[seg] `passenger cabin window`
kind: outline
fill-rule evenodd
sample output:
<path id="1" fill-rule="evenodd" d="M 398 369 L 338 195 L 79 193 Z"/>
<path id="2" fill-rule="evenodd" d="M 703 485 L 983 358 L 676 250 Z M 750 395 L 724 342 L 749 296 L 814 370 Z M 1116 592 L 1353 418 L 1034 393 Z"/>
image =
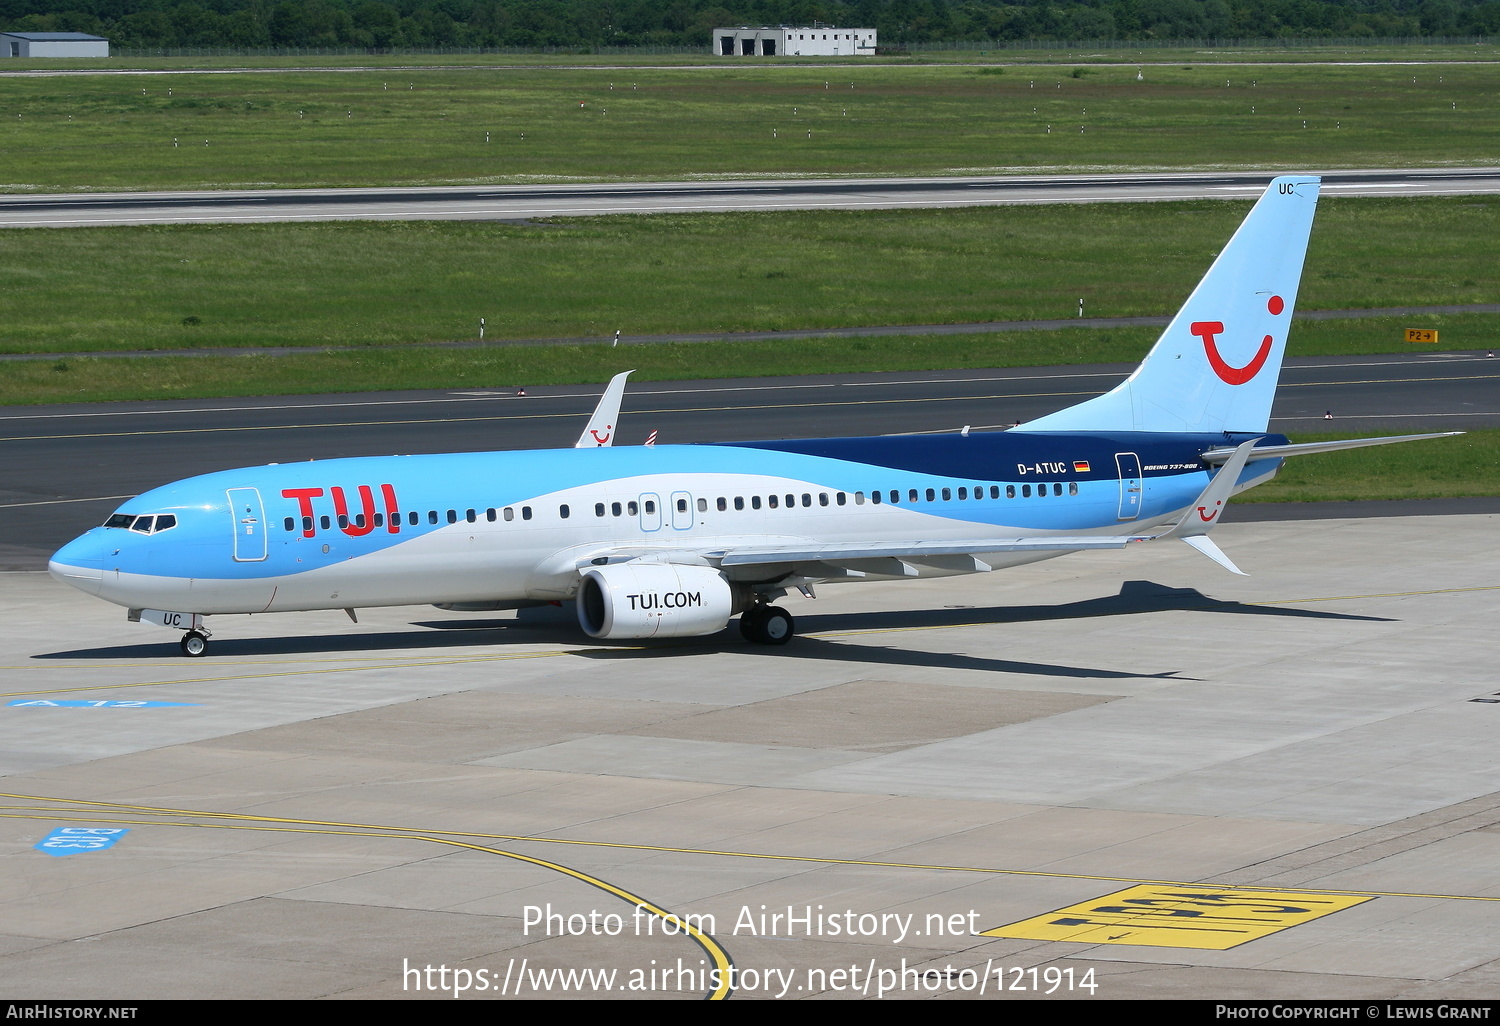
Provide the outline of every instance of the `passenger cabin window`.
<path id="1" fill-rule="evenodd" d="M 560 518 L 565 519 L 569 518 L 570 514 L 570 507 L 566 504 L 561 504 L 559 507 L 559 514 Z"/>
<path id="2" fill-rule="evenodd" d="M 527 521 L 531 520 L 533 515 L 531 506 L 522 506 L 522 519 Z"/>
<path id="3" fill-rule="evenodd" d="M 505 507 L 502 512 L 503 520 L 510 523 L 514 518 L 514 509 L 511 507 Z"/>
<path id="4" fill-rule="evenodd" d="M 602 503 L 596 503 L 594 508 L 596 517 L 600 517 L 601 518 L 605 516 L 606 510 L 605 504 L 601 502 Z"/>
<path id="5" fill-rule="evenodd" d="M 778 495 L 772 494 L 767 497 L 767 504 L 770 509 L 777 509 L 779 504 Z"/>
<path id="6" fill-rule="evenodd" d="M 707 500 L 704 498 L 697 498 L 696 503 L 698 512 L 707 512 Z"/>
<path id="7" fill-rule="evenodd" d="M 627 502 L 627 512 L 629 516 L 634 517 L 639 515 L 639 507 L 636 501 L 632 500 L 632 501 Z"/>
<path id="8" fill-rule="evenodd" d="M 756 495 L 751 497 L 751 508 L 757 510 L 761 509 L 762 505 L 762 501 L 760 496 Z"/>

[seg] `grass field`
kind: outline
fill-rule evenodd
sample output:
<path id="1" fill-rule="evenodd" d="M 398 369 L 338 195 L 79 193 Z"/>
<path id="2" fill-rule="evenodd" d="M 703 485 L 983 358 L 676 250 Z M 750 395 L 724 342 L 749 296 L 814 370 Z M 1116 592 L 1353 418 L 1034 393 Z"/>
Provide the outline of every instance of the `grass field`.
<path id="1" fill-rule="evenodd" d="M 382 345 L 474 339 L 482 316 L 488 340 L 760 330 L 1073 317 L 1080 297 L 1091 316 L 1161 315 L 1175 311 L 1244 214 L 1246 203 L 1202 201 L 1172 204 L 1019 206 L 951 210 L 615 216 L 523 226 L 477 222 L 395 222 L 24 230 L 0 233 L 0 293 L 7 303 L 0 352 L 74 352 L 231 346 Z M 1500 294 L 1500 200 L 1461 198 L 1328 200 L 1320 206 L 1298 308 L 1331 309 L 1494 302 Z M 1356 329 L 1305 325 L 1295 334 L 1336 352 L 1388 351 L 1401 346 L 1398 325 Z M 1460 348 L 1494 344 L 1495 316 L 1455 317 L 1444 343 Z M 548 357 L 529 352 L 514 359 L 539 368 Z M 1048 343 L 1028 333 L 1023 346 L 1037 351 Z"/>
<path id="2" fill-rule="evenodd" d="M 9 78 L 0 130 L 0 192 L 684 178 L 699 175 L 907 175 L 1055 169 L 1197 168 L 1321 168 L 1493 162 L 1500 115 L 1500 63 L 1397 66 L 1153 64 L 1137 82 L 1137 68 L 1099 64 L 1107 55 L 1089 54 L 1072 66 L 849 65 L 565 68 L 511 64 L 479 70 L 422 67 L 234 74 Z"/>
<path id="3" fill-rule="evenodd" d="M 832 374 L 882 371 L 1139 362 L 1160 332 L 1155 328 L 1010 332 L 1002 334 L 944 335 L 658 344 L 612 348 L 603 340 L 593 345 L 517 346 L 498 343 L 476 348 L 394 347 L 284 355 L 158 356 L 143 359 L 74 357 L 6 363 L 0 378 L 0 405 L 142 399 L 329 393 L 413 389 L 482 388 L 602 382 L 621 370 L 635 368 L 637 381 L 756 377 L 784 374 Z M 1374 318 L 1297 324 L 1288 350 L 1294 355 L 1411 351 L 1394 340 L 1411 318 Z M 1487 345 L 1500 334 L 1500 316 L 1423 318 L 1420 323 L 1440 325 L 1447 348 Z"/>

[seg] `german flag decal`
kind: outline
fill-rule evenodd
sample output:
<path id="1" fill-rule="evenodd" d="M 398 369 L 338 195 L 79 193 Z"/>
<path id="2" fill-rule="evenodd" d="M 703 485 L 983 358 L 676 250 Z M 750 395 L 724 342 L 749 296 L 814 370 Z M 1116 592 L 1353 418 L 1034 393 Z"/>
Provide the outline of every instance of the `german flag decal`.
<path id="1" fill-rule="evenodd" d="M 1087 473 L 1091 470 L 1089 461 L 1073 461 L 1073 470 L 1078 473 Z"/>

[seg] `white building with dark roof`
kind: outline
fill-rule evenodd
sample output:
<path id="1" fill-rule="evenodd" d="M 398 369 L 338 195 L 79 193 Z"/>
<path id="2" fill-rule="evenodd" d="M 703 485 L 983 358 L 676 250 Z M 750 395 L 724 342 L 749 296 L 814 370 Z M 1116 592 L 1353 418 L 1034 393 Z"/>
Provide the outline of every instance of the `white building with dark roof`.
<path id="1" fill-rule="evenodd" d="M 721 56 L 874 56 L 876 48 L 876 30 L 872 28 L 854 29 L 818 25 L 813 27 L 755 27 L 717 28 L 713 30 L 713 54 Z"/>
<path id="2" fill-rule="evenodd" d="M 79 32 L 0 32 L 0 57 L 47 58 L 109 57 L 109 41 L 105 38 Z"/>

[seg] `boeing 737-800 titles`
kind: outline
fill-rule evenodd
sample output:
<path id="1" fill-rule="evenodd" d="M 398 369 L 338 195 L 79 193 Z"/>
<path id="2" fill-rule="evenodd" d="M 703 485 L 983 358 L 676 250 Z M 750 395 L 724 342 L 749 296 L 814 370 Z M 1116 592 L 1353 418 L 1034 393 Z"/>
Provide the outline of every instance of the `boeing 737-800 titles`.
<path id="1" fill-rule="evenodd" d="M 574 600 L 581 629 L 601 640 L 706 635 L 722 630 L 735 615 L 747 640 L 777 645 L 793 636 L 794 619 L 774 601 L 826 582 L 940 577 L 990 571 L 1072 552 L 1176 538 L 1239 573 L 1209 537 L 1231 495 L 1269 479 L 1289 455 L 1438 436 L 1426 435 L 1298 445 L 1266 431 L 1319 190 L 1318 178 L 1291 176 L 1274 180 L 1137 370 L 1111 392 L 1005 432 L 632 447 L 612 446 L 625 375 L 613 380 L 577 447 L 561 450 L 354 458 L 228 470 L 169 484 L 142 494 L 56 553 L 48 567 L 56 579 L 127 608 L 131 619 L 182 630 L 182 651 L 202 656 L 212 615 L 429 604 L 451 609 L 494 610 Z"/>

